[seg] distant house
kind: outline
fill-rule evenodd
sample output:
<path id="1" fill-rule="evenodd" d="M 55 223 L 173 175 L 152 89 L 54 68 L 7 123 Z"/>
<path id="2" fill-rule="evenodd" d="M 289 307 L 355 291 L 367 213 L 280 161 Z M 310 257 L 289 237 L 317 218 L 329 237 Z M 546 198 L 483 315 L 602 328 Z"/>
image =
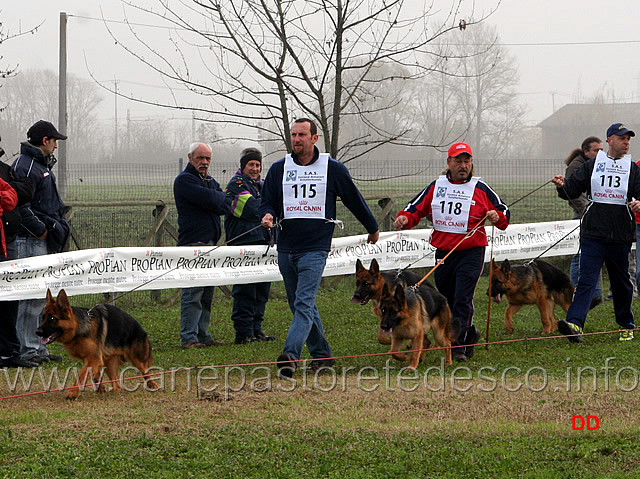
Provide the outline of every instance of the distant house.
<path id="1" fill-rule="evenodd" d="M 612 123 L 621 122 L 639 135 L 631 143 L 630 152 L 635 160 L 640 160 L 640 103 L 617 103 L 615 104 L 567 104 L 537 125 L 541 130 L 541 158 L 546 159 L 558 158 L 563 159 L 569 154 L 572 149 L 580 147 L 583 140 L 589 136 L 596 136 L 603 140 L 606 151 L 606 130 Z"/>

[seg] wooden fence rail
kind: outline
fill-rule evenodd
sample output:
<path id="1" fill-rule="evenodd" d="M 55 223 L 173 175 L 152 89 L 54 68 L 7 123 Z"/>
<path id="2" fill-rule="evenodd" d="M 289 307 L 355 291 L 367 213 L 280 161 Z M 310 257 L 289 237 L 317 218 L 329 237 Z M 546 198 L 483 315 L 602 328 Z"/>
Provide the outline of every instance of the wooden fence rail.
<path id="1" fill-rule="evenodd" d="M 73 219 L 77 208 L 132 207 L 150 206 L 154 220 L 152 225 L 145 235 L 141 247 L 154 246 L 158 247 L 165 246 L 167 242 L 166 234 L 173 238 L 173 243 L 177 242 L 178 234 L 176 227 L 167 219 L 171 209 L 176 207 L 173 202 L 166 202 L 161 200 L 153 201 L 75 201 L 66 201 L 66 215 L 70 225 L 70 239 L 78 250 L 92 247 L 90 239 L 83 236 L 83 232 L 75 227 Z M 380 210 L 376 216 L 381 231 L 387 231 L 391 229 L 395 215 L 395 204 L 394 199 L 406 198 L 406 195 L 388 195 L 382 198 L 378 197 L 364 197 L 369 201 L 377 201 Z M 151 300 L 157 302 L 160 298 L 160 291 L 151 290 Z M 230 298 L 231 292 L 227 286 L 219 286 L 226 298 Z M 341 277 L 337 276 L 331 284 L 335 286 Z"/>

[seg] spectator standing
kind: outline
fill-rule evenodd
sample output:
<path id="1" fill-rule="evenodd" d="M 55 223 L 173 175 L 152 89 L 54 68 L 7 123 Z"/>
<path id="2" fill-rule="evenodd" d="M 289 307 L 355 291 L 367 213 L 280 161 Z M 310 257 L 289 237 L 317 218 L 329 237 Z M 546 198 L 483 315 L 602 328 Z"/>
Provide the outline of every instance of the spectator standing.
<path id="1" fill-rule="evenodd" d="M 262 153 L 257 148 L 246 148 L 241 152 L 240 167 L 226 187 L 225 192 L 231 199 L 231 212 L 225 216 L 224 226 L 228 245 L 264 245 L 268 244 L 265 234 L 265 229 L 260 227 L 260 217 L 258 212 L 263 181 L 260 176 L 262 165 Z M 232 289 L 233 302 L 232 319 L 236 333 L 235 344 L 244 344 L 256 341 L 273 341 L 275 337 L 265 335 L 262 329 L 266 304 L 269 298 L 271 282 L 246 284 L 235 284 Z"/>
<path id="2" fill-rule="evenodd" d="M 633 287 L 629 272 L 629 259 L 632 242 L 636 240 L 636 226 L 633 212 L 640 212 L 640 178 L 640 168 L 629 156 L 630 138 L 636 134 L 621 123 L 614 123 L 607 130 L 608 154 L 600 150 L 595 158 L 587 161 L 568 178 L 558 175 L 552 179 L 562 199 L 574 199 L 584 192 L 592 201 L 582 217 L 580 238 L 581 246 L 580 273 L 574 297 L 565 319 L 558 322 L 558 330 L 572 342 L 582 342 L 583 329 L 598 275 L 603 263 L 607 266 L 611 285 L 616 321 L 621 329 L 619 341 L 632 340 L 635 327 L 632 309 Z"/>
<path id="3" fill-rule="evenodd" d="M 209 145 L 202 143 L 194 143 L 189 146 L 188 157 L 189 161 L 185 168 L 174 180 L 174 195 L 178 216 L 178 246 L 214 246 L 221 237 L 221 225 L 220 216 L 230 212 L 230 199 L 221 189 L 219 183 L 207 173 L 211 161 L 212 151 Z M 214 340 L 208 330 L 211 316 L 211 306 L 214 290 L 214 286 L 196 286 L 198 287 L 183 288 L 181 292 L 181 327 L 180 331 L 181 347 L 186 349 L 221 345 L 225 343 Z"/>
<path id="4" fill-rule="evenodd" d="M 1 247 L 0 252 L 0 261 L 12 260 L 17 258 L 15 241 L 17 228 L 21 221 L 20 211 L 15 207 L 31 200 L 33 191 L 28 178 L 18 178 L 8 164 L 0 161 L 0 213 L 1 217 L 0 232 Z M 11 301 L 0 301 L 0 367 L 37 367 L 38 363 L 25 360 L 20 357 L 20 343 L 17 336 L 16 327 L 18 304 L 17 300 Z M 0 157 L 4 156 L 4 151 L 0 147 Z"/>
<path id="5" fill-rule="evenodd" d="M 640 213 L 634 213 L 636 222 L 636 234 L 635 267 L 634 275 L 636 284 L 634 289 L 636 293 L 640 294 L 640 239 Z M 640 160 L 635 163 L 640 166 Z"/>
<path id="6" fill-rule="evenodd" d="M 565 160 L 567 166 L 564 177 L 567 178 L 588 160 L 596 157 L 599 151 L 603 149 L 603 143 L 598 137 L 590 136 L 582 142 L 581 148 L 573 150 Z M 586 209 L 590 202 L 585 193 L 581 193 L 577 198 L 568 200 L 569 204 L 574 212 L 573 219 L 581 219 Z M 578 280 L 580 269 L 580 250 L 572 258 L 570 266 L 570 278 L 574 286 L 578 284 Z M 600 278 L 598 277 L 590 307 L 592 308 L 602 303 L 604 299 L 602 290 L 600 284 Z"/>
<path id="7" fill-rule="evenodd" d="M 475 232 L 463 240 L 467 234 L 486 219 L 503 231 L 508 226 L 510 213 L 507 207 L 493 190 L 479 177 L 473 176 L 473 159 L 471 147 L 464 143 L 456 143 L 449 148 L 445 175 L 441 176 L 430 184 L 408 204 L 406 208 L 398 213 L 394 225 L 397 229 L 408 229 L 416 226 L 422 217 L 428 217 L 434 226 L 429 243 L 436 248 L 435 260 L 439 261 L 451 253 L 435 270 L 434 277 L 437 288 L 446 297 L 452 312 L 452 322 L 459 333 L 452 352 L 453 358 L 460 362 L 469 360 L 475 355 L 475 345 L 481 334 L 473 324 L 473 300 L 475 288 L 483 270 L 485 255 L 485 249 L 488 244 L 484 227 L 480 226 Z"/>
<path id="8" fill-rule="evenodd" d="M 21 143 L 21 154 L 12 165 L 17 177 L 28 177 L 34 193 L 31 201 L 20 206 L 21 222 L 17 232 L 16 245 L 18 259 L 61 252 L 64 248 L 70 232 L 70 226 L 66 219 L 66 208 L 58 193 L 55 176 L 52 170 L 57 161 L 54 155 L 58 140 L 66 140 L 67 136 L 59 132 L 51 122 L 40 120 L 33 124 L 27 132 L 28 141 Z M 17 331 L 21 346 L 21 358 L 40 364 L 51 361 L 61 361 L 63 356 L 50 354 L 35 333 L 39 325 L 41 313 L 45 303 L 45 298 L 19 301 L 17 317 Z"/>
<path id="9" fill-rule="evenodd" d="M 274 221 L 281 221 L 277 236 L 278 266 L 283 278 L 290 309 L 293 315 L 283 350 L 277 360 L 279 376 L 289 378 L 293 376 L 303 348 L 306 343 L 313 360 L 312 368 L 328 367 L 334 364 L 331 348 L 325 337 L 322 323 L 316 304 L 316 297 L 330 248 L 336 217 L 336 203 L 338 195 L 345 205 L 363 225 L 368 233 L 367 243 L 376 243 L 379 235 L 377 222 L 354 183 L 346 167 L 326 154 L 321 154 L 315 145 L 319 137 L 316 124 L 308 118 L 298 118 L 291 127 L 292 152 L 271 166 L 266 177 L 260 205 L 261 224 L 268 229 L 274 227 Z"/>

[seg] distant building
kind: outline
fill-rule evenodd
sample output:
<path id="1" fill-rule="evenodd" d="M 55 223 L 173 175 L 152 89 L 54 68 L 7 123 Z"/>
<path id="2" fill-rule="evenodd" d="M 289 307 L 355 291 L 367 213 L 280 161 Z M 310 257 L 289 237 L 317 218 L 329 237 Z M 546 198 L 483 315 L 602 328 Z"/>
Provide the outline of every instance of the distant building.
<path id="1" fill-rule="evenodd" d="M 544 159 L 564 159 L 572 149 L 579 147 L 584 139 L 589 136 L 596 136 L 606 142 L 606 130 L 612 123 L 621 122 L 638 134 L 639 138 L 632 142 L 630 151 L 635 161 L 640 160 L 640 103 L 618 103 L 614 104 L 567 104 L 537 125 L 541 130 L 541 149 L 540 157 Z"/>

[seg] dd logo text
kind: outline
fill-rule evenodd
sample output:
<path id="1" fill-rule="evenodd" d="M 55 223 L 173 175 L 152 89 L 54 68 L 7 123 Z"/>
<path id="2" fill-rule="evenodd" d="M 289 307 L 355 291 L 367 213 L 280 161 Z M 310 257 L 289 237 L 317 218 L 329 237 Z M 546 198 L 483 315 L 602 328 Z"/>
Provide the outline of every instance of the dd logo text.
<path id="1" fill-rule="evenodd" d="M 599 427 L 599 420 L 598 416 L 591 415 L 587 415 L 586 417 L 579 415 L 572 415 L 572 430 L 582 430 L 586 428 L 586 430 L 597 430 Z"/>

